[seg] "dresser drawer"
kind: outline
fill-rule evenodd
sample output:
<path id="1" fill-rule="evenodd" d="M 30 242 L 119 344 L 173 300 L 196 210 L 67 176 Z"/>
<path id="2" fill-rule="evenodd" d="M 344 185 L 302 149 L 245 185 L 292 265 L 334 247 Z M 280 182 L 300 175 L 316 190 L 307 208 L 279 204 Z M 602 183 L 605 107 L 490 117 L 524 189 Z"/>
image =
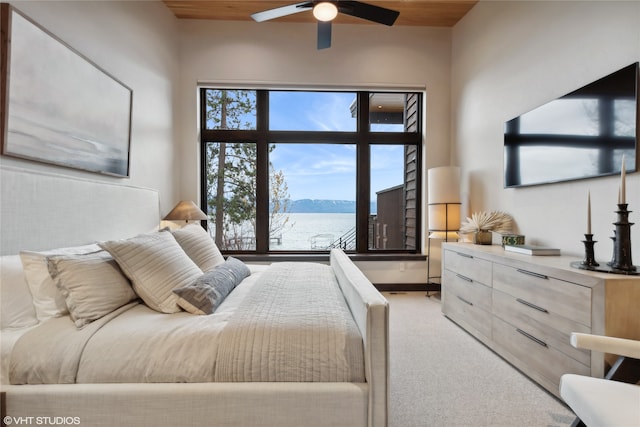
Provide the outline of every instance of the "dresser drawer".
<path id="1" fill-rule="evenodd" d="M 492 262 L 464 253 L 445 249 L 443 262 L 444 268 L 491 287 L 492 275 Z"/>
<path id="2" fill-rule="evenodd" d="M 583 364 L 552 347 L 539 337 L 535 336 L 532 331 L 525 328 L 519 328 L 494 317 L 492 324 L 492 337 L 495 344 L 503 351 L 507 352 L 516 358 L 526 374 L 533 376 L 539 375 L 550 381 L 554 386 L 551 391 L 557 394 L 560 377 L 566 373 L 571 373 L 590 376 L 591 372 L 590 366 Z"/>
<path id="3" fill-rule="evenodd" d="M 491 312 L 485 310 L 469 301 L 463 296 L 443 290 L 442 295 L 442 311 L 445 315 L 482 341 L 487 342 L 491 336 L 491 331 L 492 317 Z"/>
<path id="4" fill-rule="evenodd" d="M 483 284 L 465 276 L 459 273 L 455 273 L 449 270 L 445 270 L 443 274 L 443 288 L 446 289 L 447 293 L 455 295 L 461 298 L 468 303 L 474 306 L 479 307 L 486 311 L 490 312 L 492 307 L 492 293 L 491 288 Z"/>
<path id="5" fill-rule="evenodd" d="M 527 303 L 521 299 L 494 289 L 492 293 L 493 303 L 493 314 L 502 320 L 533 335 L 552 347 L 585 365 L 591 365 L 591 355 L 590 351 L 577 349 L 570 345 L 570 336 L 572 332 L 591 333 L 590 328 L 579 323 Z"/>
<path id="6" fill-rule="evenodd" d="M 591 328 L 591 289 L 587 287 L 557 279 L 532 271 L 510 267 L 502 264 L 494 263 L 493 268 L 493 287 L 497 290 L 515 297 L 525 305 L 527 304 L 539 310 L 554 314 L 553 319 L 561 317 Z M 556 325 L 555 320 L 549 320 L 551 326 Z"/>
<path id="7" fill-rule="evenodd" d="M 442 309 L 443 313 L 479 338 L 485 340 L 491 336 L 491 288 L 473 280 L 448 270 L 444 270 L 443 274 L 442 289 Z"/>

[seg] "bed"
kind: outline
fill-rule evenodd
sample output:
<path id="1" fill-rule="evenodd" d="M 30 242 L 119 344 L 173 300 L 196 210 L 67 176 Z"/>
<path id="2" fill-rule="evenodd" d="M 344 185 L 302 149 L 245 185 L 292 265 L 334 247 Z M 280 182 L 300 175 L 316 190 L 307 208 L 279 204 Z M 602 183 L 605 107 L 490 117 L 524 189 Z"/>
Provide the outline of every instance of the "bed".
<path id="1" fill-rule="evenodd" d="M 204 231 L 195 224 L 176 230 L 156 230 L 159 218 L 157 192 L 150 190 L 58 176 L 34 176 L 31 172 L 3 169 L 2 232 L 7 225 L 7 212 L 15 216 L 22 207 L 5 199 L 5 184 L 14 192 L 25 191 L 25 184 L 36 195 L 74 186 L 73 197 L 86 203 L 63 219 L 57 228 L 32 238 L 3 237 L 2 276 L 2 415 L 12 421 L 30 419 L 39 425 L 76 424 L 90 426 L 220 425 L 228 426 L 386 426 L 388 398 L 388 304 L 342 250 L 332 250 L 328 263 L 275 263 L 271 265 L 248 265 L 232 257 L 224 258 L 203 239 Z M 136 230 L 107 226 L 114 216 L 103 204 L 115 199 L 136 201 L 125 215 Z M 42 273 L 43 263 L 60 294 L 52 295 L 32 286 L 35 269 Z M 94 212 L 90 239 L 82 240 L 77 221 L 89 211 Z M 87 288 L 88 277 L 100 277 L 101 286 Z M 177 257 L 180 268 L 172 264 Z"/>

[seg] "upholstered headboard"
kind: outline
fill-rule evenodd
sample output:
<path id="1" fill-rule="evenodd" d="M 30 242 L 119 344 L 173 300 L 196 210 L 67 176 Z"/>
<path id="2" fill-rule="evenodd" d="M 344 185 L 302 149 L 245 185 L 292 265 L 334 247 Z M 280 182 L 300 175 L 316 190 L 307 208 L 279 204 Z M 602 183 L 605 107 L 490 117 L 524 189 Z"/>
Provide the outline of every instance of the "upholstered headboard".
<path id="1" fill-rule="evenodd" d="M 160 220 L 158 191 L 151 189 L 124 185 L 120 182 L 114 183 L 22 169 L 3 165 L 0 172 L 0 255 L 16 254 L 21 250 L 40 250 L 85 244 L 101 240 L 125 238 L 158 228 Z"/>

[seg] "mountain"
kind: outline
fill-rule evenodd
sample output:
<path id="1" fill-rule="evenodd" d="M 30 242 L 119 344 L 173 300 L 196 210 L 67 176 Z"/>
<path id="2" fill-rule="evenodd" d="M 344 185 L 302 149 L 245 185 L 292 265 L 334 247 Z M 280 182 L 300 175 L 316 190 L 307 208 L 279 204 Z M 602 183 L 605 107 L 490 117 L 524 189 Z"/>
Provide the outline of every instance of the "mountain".
<path id="1" fill-rule="evenodd" d="M 356 201 L 338 200 L 301 199 L 297 200 L 290 200 L 288 212 L 293 213 L 355 213 L 356 205 Z M 372 203 L 372 212 L 375 212 L 375 203 Z"/>
<path id="2" fill-rule="evenodd" d="M 337 200 L 299 199 L 301 200 L 294 200 L 290 201 L 290 207 L 289 212 L 294 213 L 355 213 L 356 206 L 355 201 Z"/>

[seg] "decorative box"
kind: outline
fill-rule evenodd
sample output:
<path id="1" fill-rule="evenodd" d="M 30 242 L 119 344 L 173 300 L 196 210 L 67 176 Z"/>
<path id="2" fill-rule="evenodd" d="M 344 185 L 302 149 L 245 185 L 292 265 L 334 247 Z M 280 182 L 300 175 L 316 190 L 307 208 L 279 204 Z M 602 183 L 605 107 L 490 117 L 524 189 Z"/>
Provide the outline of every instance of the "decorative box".
<path id="1" fill-rule="evenodd" d="M 504 234 L 506 235 L 502 235 L 502 246 L 509 245 L 524 245 L 525 243 L 525 237 L 524 235 L 512 234 Z"/>

